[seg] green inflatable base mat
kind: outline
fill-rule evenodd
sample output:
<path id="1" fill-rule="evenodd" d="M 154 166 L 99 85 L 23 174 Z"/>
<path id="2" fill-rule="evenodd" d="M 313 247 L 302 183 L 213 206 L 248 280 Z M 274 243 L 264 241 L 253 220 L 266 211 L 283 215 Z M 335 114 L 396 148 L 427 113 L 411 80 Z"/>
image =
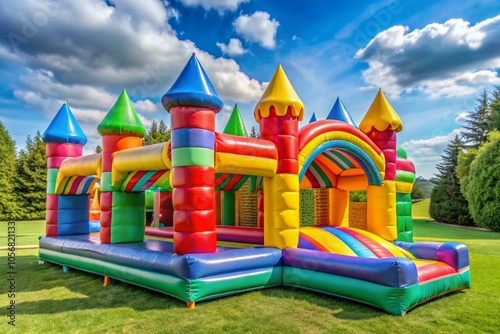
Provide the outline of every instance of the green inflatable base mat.
<path id="1" fill-rule="evenodd" d="M 396 315 L 403 315 L 409 310 L 416 306 L 434 298 L 450 293 L 470 287 L 470 274 L 468 270 L 458 274 L 439 279 L 420 285 L 419 283 L 403 288 L 397 288 L 385 286 L 370 282 L 357 279 L 299 268 L 285 266 L 283 269 L 283 286 L 295 287 L 343 298 L 361 303 L 382 309 L 388 313 Z"/>
<path id="2" fill-rule="evenodd" d="M 117 264 L 75 255 L 58 252 L 46 249 L 40 249 L 39 256 L 41 260 L 87 272 L 94 274 L 103 275 L 131 284 L 162 293 L 186 302 L 197 302 L 265 288 L 281 285 L 282 267 L 263 268 L 243 271 L 228 274 L 212 276 L 193 280 L 186 280 L 175 276 L 137 269 Z"/>

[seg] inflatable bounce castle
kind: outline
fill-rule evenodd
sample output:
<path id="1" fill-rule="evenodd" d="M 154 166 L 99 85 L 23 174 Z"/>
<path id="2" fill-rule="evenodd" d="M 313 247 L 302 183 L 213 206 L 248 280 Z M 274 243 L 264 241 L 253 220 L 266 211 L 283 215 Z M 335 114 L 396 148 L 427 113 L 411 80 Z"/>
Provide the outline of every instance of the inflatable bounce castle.
<path id="1" fill-rule="evenodd" d="M 431 298 L 470 287 L 469 257 L 467 247 L 458 243 L 413 243 L 410 193 L 416 176 L 413 164 L 396 144 L 397 132 L 402 130 L 402 121 L 380 90 L 358 127 L 338 98 L 326 120 L 318 120 L 313 116 L 310 123 L 299 129 L 304 113 L 303 105 L 280 65 L 255 109 L 254 116 L 260 127 L 260 138 L 247 138 L 236 107 L 223 134 L 215 131 L 215 118 L 223 104 L 194 54 L 176 81 L 162 98 L 162 104 L 171 116 L 171 141 L 142 147 L 142 138 L 146 132 L 125 90 L 96 129 L 102 137 L 102 153 L 82 156 L 82 148 L 87 139 L 67 105 L 63 105 L 43 135 L 46 146 L 48 170 L 46 236 L 40 239 L 39 260 L 54 263 L 104 276 L 105 285 L 115 279 L 173 296 L 194 307 L 196 302 L 267 287 L 291 286 L 345 298 L 378 307 L 390 313 L 400 315 Z M 248 209 L 255 213 L 255 227 L 235 226 L 235 196 L 244 184 L 249 184 L 257 200 Z M 163 228 L 146 227 L 145 190 L 155 189 L 155 210 L 172 222 Z M 89 193 L 100 179 L 100 232 L 89 234 Z M 353 226 L 349 193 L 358 190 L 366 191 L 367 202 L 362 211 L 364 226 Z M 312 188 L 314 209 L 306 209 L 303 199 Z"/>

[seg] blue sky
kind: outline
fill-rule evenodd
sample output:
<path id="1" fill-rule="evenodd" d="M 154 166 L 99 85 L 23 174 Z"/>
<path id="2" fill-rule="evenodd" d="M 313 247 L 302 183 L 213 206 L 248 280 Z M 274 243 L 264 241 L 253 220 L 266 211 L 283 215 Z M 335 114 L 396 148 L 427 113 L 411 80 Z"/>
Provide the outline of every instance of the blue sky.
<path id="1" fill-rule="evenodd" d="M 500 84 L 500 2 L 495 0 L 433 1 L 392 0 L 374 1 L 295 0 L 281 1 L 235 0 L 118 0 L 60 1 L 28 0 L 4 2 L 0 15 L 0 118 L 20 148 L 24 147 L 26 136 L 44 131 L 63 102 L 67 102 L 89 138 L 85 151 L 91 154 L 100 140 L 96 128 L 123 88 L 127 89 L 146 127 L 155 119 L 169 122 L 168 113 L 161 107 L 160 99 L 179 74 L 192 52 L 196 52 L 226 107 L 217 116 L 217 130 L 223 129 L 233 107 L 237 102 L 248 131 L 257 124 L 253 118 L 253 109 L 278 65 L 281 64 L 305 106 L 305 125 L 314 111 L 319 119 L 326 117 L 338 95 L 356 122 L 360 122 L 379 88 L 381 87 L 403 122 L 405 128 L 398 135 L 398 144 L 406 149 L 420 176 L 432 177 L 445 145 L 460 131 L 465 114 L 474 108 L 474 99 L 483 90 Z"/>

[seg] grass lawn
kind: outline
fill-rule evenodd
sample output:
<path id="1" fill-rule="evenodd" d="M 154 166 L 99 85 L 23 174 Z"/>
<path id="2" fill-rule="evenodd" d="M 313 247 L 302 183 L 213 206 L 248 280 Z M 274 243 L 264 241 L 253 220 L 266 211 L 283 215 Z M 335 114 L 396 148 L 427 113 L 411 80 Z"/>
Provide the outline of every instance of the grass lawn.
<path id="1" fill-rule="evenodd" d="M 26 247 L 27 246 L 34 246 L 38 247 L 38 240 L 39 236 L 45 235 L 45 225 L 44 221 L 15 221 L 16 235 L 16 246 Z M 0 222 L 0 247 L 6 247 L 7 245 L 8 226 L 7 222 Z"/>
<path id="2" fill-rule="evenodd" d="M 193 309 L 186 309 L 184 303 L 164 295 L 119 282 L 104 288 L 102 277 L 73 270 L 63 274 L 61 267 L 52 264 L 38 265 L 37 249 L 18 250 L 16 254 L 16 300 L 17 314 L 15 331 L 7 325 L 8 317 L 1 316 L 0 333 L 217 333 L 420 333 L 498 333 L 500 329 L 500 301 L 498 297 L 500 288 L 500 234 L 432 223 L 428 220 L 414 220 L 416 241 L 431 240 L 451 240 L 465 243 L 470 249 L 473 288 L 434 300 L 412 310 L 402 317 L 389 315 L 377 309 L 337 298 L 299 290 L 281 288 L 267 289 L 200 303 Z M 44 233 L 43 222 L 18 222 L 17 227 L 18 245 L 36 244 L 38 236 Z M 4 316 L 8 305 L 7 264 L 6 251 L 2 250 L 0 261 L 0 307 Z M 5 246 L 6 223 L 0 223 L 1 246 Z"/>
<path id="3" fill-rule="evenodd" d="M 412 214 L 413 218 L 424 218 L 431 219 L 429 216 L 429 209 L 430 199 L 428 198 L 421 201 L 413 203 L 412 208 Z"/>

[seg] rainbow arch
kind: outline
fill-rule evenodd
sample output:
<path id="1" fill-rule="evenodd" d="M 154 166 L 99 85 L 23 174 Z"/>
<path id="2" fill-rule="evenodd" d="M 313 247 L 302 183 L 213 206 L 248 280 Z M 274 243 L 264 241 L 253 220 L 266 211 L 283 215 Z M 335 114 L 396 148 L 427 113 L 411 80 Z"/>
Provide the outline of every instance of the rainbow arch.
<path id="1" fill-rule="evenodd" d="M 351 176 L 366 175 L 368 185 L 381 185 L 385 175 L 385 159 L 381 150 L 360 130 L 346 123 L 330 120 L 324 120 L 312 123 L 302 128 L 299 134 L 299 182 L 309 188 L 326 188 L 336 186 L 339 176 Z"/>

